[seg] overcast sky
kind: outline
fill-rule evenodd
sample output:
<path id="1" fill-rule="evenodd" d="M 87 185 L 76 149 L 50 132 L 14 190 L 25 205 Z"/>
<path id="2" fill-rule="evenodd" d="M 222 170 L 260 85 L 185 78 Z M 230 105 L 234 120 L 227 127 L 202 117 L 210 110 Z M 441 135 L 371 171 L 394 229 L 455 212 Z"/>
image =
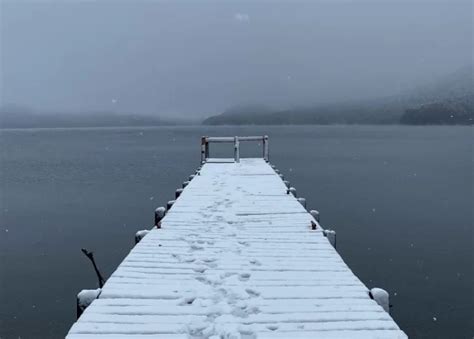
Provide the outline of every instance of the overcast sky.
<path id="1" fill-rule="evenodd" d="M 166 115 L 205 116 L 238 104 L 259 103 L 282 107 L 389 95 L 429 81 L 438 76 L 451 72 L 472 61 L 472 1 L 392 1 L 384 0 L 362 1 L 215 1 L 104 1 L 35 1 L 1 0 L 1 99 L 3 103 L 14 103 L 45 111 L 77 111 L 108 110 Z"/>

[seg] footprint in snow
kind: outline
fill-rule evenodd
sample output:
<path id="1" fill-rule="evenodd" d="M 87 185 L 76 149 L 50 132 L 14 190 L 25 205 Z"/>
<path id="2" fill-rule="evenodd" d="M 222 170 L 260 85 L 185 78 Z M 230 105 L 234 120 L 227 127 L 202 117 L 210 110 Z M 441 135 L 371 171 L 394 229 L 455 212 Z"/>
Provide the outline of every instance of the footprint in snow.
<path id="1" fill-rule="evenodd" d="M 193 243 L 193 245 L 192 243 L 190 247 L 192 251 L 196 250 L 203 250 L 204 248 L 204 247 L 199 245 L 195 243 Z"/>
<path id="2" fill-rule="evenodd" d="M 252 274 L 245 272 L 247 273 L 241 273 L 239 276 L 239 280 L 244 281 L 250 280 L 249 279 L 251 275 Z"/>
<path id="3" fill-rule="evenodd" d="M 260 292 L 256 290 L 249 288 L 245 289 L 245 291 L 250 295 L 248 296 L 254 297 L 258 297 L 260 294 Z"/>
<path id="4" fill-rule="evenodd" d="M 217 261 L 217 258 L 213 258 L 207 257 L 203 259 L 204 262 L 209 263 Z"/>
<path id="5" fill-rule="evenodd" d="M 261 266 L 260 260 L 259 262 L 257 259 L 251 259 L 249 262 L 253 265 Z"/>
<path id="6" fill-rule="evenodd" d="M 207 285 L 211 284 L 211 281 L 205 277 L 204 276 L 201 276 L 197 277 L 194 279 L 204 284 L 209 284 Z"/>
<path id="7" fill-rule="evenodd" d="M 203 266 L 196 266 L 198 267 L 194 267 L 193 270 L 198 273 L 204 273 L 207 269 L 207 267 Z"/>
<path id="8" fill-rule="evenodd" d="M 187 296 L 186 296 L 181 299 L 180 300 L 178 304 L 179 305 L 181 306 L 190 305 L 195 301 L 196 297 L 197 296 L 191 295 Z"/>
<path id="9" fill-rule="evenodd" d="M 226 272 L 224 273 L 223 273 L 220 275 L 221 279 L 225 279 L 235 275 L 238 273 L 232 272 Z"/>

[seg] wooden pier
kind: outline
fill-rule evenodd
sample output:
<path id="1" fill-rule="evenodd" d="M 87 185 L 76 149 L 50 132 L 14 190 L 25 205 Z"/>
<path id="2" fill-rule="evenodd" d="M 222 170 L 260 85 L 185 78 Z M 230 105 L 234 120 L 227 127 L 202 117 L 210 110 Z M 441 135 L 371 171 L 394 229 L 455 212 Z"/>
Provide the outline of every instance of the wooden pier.
<path id="1" fill-rule="evenodd" d="M 169 202 L 169 210 L 157 209 L 156 225 L 151 231 L 137 235 L 139 241 L 97 294 L 98 298 L 90 304 L 69 331 L 67 339 L 104 338 L 124 339 L 141 338 L 182 339 L 223 338 L 407 338 L 388 313 L 388 301 L 383 298 L 383 290 L 370 290 L 350 271 L 333 246 L 334 242 L 318 222 L 318 214 L 306 211 L 303 200 L 298 200 L 281 174 L 268 163 L 268 138 L 264 137 L 234 138 L 202 138 L 202 165 L 178 191 L 176 200 Z M 233 142 L 235 146 L 234 159 L 214 159 L 209 157 L 210 142 Z M 263 158 L 240 158 L 239 145 L 241 141 L 262 141 Z M 376 296 L 382 291 L 382 302 Z"/>

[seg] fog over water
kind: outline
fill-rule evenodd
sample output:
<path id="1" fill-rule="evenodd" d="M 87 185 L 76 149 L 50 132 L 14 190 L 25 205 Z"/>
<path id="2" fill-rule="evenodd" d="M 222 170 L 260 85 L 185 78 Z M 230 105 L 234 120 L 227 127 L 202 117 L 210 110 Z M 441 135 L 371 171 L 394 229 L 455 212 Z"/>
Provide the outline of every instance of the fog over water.
<path id="1" fill-rule="evenodd" d="M 1 104 L 16 103 L 39 111 L 76 112 L 101 110 L 189 117 L 203 117 L 242 103 L 261 103 L 277 107 L 377 97 L 390 95 L 430 82 L 471 62 L 472 58 L 472 2 L 455 0 L 445 1 L 313 1 L 309 2 L 227 1 L 25 1 L 2 0 L 1 5 Z"/>

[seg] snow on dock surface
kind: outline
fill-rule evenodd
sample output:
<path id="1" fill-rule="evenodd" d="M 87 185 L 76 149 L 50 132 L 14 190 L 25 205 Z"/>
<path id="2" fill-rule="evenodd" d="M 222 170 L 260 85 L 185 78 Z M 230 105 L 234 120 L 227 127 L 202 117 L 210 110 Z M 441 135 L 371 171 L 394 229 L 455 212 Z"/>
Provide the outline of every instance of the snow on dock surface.
<path id="1" fill-rule="evenodd" d="M 311 231 L 312 217 L 288 191 L 281 179 L 263 159 L 242 159 L 240 163 L 209 159 L 200 172 L 189 184 L 162 221 L 162 229 L 154 229 L 139 242 L 107 281 L 99 298 L 92 303 L 70 330 L 67 339 L 104 338 L 118 339 L 147 338 L 170 339 L 227 338 L 407 338 L 394 321 L 375 301 L 369 298 L 367 287 L 355 276 L 323 235 L 320 227 Z"/>

